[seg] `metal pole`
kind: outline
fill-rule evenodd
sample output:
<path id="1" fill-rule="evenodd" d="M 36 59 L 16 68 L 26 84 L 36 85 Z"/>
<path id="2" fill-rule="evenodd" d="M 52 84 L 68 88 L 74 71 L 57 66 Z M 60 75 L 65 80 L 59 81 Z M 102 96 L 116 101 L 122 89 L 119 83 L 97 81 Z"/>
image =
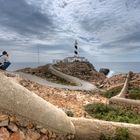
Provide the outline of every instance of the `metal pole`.
<path id="1" fill-rule="evenodd" d="M 37 47 L 38 49 L 38 67 L 40 64 L 40 53 L 39 46 Z"/>

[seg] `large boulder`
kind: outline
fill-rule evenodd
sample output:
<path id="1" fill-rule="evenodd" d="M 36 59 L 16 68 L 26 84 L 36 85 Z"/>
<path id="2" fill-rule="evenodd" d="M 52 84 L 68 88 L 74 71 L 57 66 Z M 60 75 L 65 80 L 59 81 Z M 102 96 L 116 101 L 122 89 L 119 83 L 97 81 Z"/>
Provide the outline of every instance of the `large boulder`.
<path id="1" fill-rule="evenodd" d="M 99 71 L 99 72 L 104 74 L 105 75 L 109 75 L 107 74 L 111 71 L 107 68 L 101 68 Z"/>
<path id="2" fill-rule="evenodd" d="M 34 122 L 38 125 L 40 125 L 53 131 L 58 133 L 69 134 L 73 134 L 75 133 L 75 129 L 72 122 L 71 121 L 63 111 L 57 108 L 53 105 L 48 102 L 47 102 L 32 92 L 31 92 L 17 83 L 16 83 L 7 77 L 2 73 L 0 71 L 0 110 L 9 113 L 14 114 L 17 116 L 21 116 L 26 119 Z"/>

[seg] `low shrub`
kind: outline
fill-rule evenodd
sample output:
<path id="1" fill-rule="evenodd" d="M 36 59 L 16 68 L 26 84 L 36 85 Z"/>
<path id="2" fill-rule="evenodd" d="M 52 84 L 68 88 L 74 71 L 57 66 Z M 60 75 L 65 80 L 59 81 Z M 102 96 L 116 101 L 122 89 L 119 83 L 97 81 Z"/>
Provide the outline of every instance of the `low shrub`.
<path id="1" fill-rule="evenodd" d="M 85 111 L 91 116 L 95 118 L 108 121 L 123 122 L 129 123 L 140 124 L 140 119 L 139 114 L 136 113 L 131 111 L 126 110 L 121 108 L 117 108 L 112 106 L 99 103 L 95 103 L 97 104 L 89 104 L 85 106 Z"/>
<path id="2" fill-rule="evenodd" d="M 128 90 L 128 98 L 136 100 L 140 100 L 140 88 L 132 88 Z"/>
<path id="3" fill-rule="evenodd" d="M 108 136 L 104 134 L 101 134 L 100 139 L 101 140 L 132 140 L 134 139 L 130 138 L 128 129 L 124 128 L 117 128 L 115 134 L 112 136 Z"/>
<path id="4" fill-rule="evenodd" d="M 74 115 L 74 114 L 71 110 L 68 110 L 64 112 L 68 115 L 66 116 L 73 117 Z"/>
<path id="5" fill-rule="evenodd" d="M 101 93 L 101 95 L 107 98 L 110 98 L 117 95 L 118 94 L 119 94 L 122 88 L 123 87 L 118 87 L 114 88 L 105 92 Z"/>

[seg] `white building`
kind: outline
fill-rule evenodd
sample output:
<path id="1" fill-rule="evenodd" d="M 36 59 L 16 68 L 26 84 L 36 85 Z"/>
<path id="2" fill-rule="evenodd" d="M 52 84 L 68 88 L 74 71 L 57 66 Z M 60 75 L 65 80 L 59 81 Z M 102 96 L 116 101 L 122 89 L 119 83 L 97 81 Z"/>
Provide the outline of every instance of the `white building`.
<path id="1" fill-rule="evenodd" d="M 68 63 L 76 61 L 83 62 L 87 62 L 88 60 L 84 57 L 67 57 L 61 61 L 64 61 L 62 62 Z"/>
<path id="2" fill-rule="evenodd" d="M 72 57 L 67 57 L 62 60 L 53 60 L 53 62 L 54 64 L 62 62 L 65 63 L 69 63 L 77 61 L 82 62 L 88 62 L 88 60 L 84 57 L 82 57 L 78 56 L 79 52 L 78 51 L 78 43 L 76 39 L 75 42 L 74 48 L 75 48 L 74 52 L 74 56 Z"/>
<path id="3" fill-rule="evenodd" d="M 84 57 L 79 57 L 75 56 L 73 57 L 67 57 L 62 60 L 58 60 L 60 59 L 56 60 L 58 59 L 53 60 L 53 64 L 56 64 L 61 62 L 64 63 L 71 63 L 76 61 L 83 62 L 88 62 L 88 60 Z"/>

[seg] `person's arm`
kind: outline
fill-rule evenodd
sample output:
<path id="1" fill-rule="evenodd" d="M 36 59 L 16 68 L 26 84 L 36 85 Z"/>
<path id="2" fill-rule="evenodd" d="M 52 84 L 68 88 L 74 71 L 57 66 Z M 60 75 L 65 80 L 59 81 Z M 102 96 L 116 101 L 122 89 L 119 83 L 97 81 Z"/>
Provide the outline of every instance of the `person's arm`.
<path id="1" fill-rule="evenodd" d="M 4 57 L 4 62 L 8 62 L 8 56 L 6 54 Z"/>

